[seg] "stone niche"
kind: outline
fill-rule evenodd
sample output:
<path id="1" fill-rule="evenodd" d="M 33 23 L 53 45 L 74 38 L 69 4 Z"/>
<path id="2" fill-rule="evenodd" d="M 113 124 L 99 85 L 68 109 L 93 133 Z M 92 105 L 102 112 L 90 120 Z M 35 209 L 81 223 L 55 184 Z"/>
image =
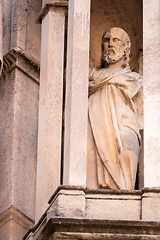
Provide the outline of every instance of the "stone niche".
<path id="1" fill-rule="evenodd" d="M 137 72 L 141 75 L 143 74 L 143 0 L 130 0 L 132 1 L 124 0 L 121 1 L 117 0 L 110 1 L 112 0 L 91 0 L 90 25 L 90 44 L 89 65 L 90 67 L 99 66 L 100 62 L 101 54 L 101 46 L 102 36 L 105 31 L 109 28 L 114 27 L 118 27 L 124 29 L 130 37 L 131 44 L 130 63 L 131 70 Z M 143 116 L 141 116 L 139 120 L 141 126 L 141 130 L 140 130 L 142 142 L 140 151 L 139 156 L 139 162 L 137 172 L 137 178 L 135 188 L 137 190 L 144 188 L 144 156 L 143 151 L 144 153 L 143 140 Z M 64 51 L 65 57 L 64 66 L 66 69 L 66 64 L 67 40 L 65 42 L 65 53 Z M 143 100 L 138 103 L 141 110 L 143 107 Z M 66 35 L 65 38 L 67 39 L 67 23 L 66 25 L 65 31 Z M 66 23 L 68 19 L 68 15 L 66 21 Z"/>
<path id="2" fill-rule="evenodd" d="M 103 33 L 109 28 L 114 27 L 118 27 L 124 29 L 128 34 L 130 38 L 131 44 L 130 62 L 130 66 L 132 71 L 139 72 L 142 76 L 143 72 L 143 0 L 130 0 L 132 1 L 124 0 L 121 1 L 117 0 L 110 1 L 112 0 L 91 0 L 90 30 L 90 67 L 99 66 L 100 62 L 101 54 L 101 42 Z M 141 148 L 139 156 L 139 162 L 137 174 L 137 179 L 135 189 L 142 189 L 144 186 L 144 163 L 143 159 L 144 157 L 143 150 L 144 152 L 143 143 L 143 116 L 139 120 L 142 129 L 141 132 L 142 141 Z M 143 108 L 142 104 L 140 103 L 140 109 Z"/>
<path id="3" fill-rule="evenodd" d="M 121 239 L 125 240 L 130 239 L 137 240 L 160 239 L 159 228 L 160 228 L 159 217 L 159 199 L 160 189 L 145 189 L 137 191 L 119 190 L 93 190 L 79 187 L 69 186 L 60 186 L 55 192 L 49 202 L 49 206 L 35 226 L 34 228 L 30 229 L 23 239 L 31 240 L 38 239 L 114 239 Z M 142 57 L 141 53 L 143 48 L 142 43 L 143 26 L 142 25 L 142 0 L 125 0 L 121 1 L 117 0 L 91 0 L 91 20 L 90 43 L 90 66 L 99 66 L 101 51 L 101 41 L 102 35 L 107 28 L 114 27 L 119 27 L 123 29 L 127 32 L 131 39 L 132 46 L 131 51 L 131 70 L 139 72 Z M 139 183 L 137 189 L 142 187 L 143 173 L 142 168 L 139 175 Z M 142 152 L 139 159 L 143 159 Z"/>

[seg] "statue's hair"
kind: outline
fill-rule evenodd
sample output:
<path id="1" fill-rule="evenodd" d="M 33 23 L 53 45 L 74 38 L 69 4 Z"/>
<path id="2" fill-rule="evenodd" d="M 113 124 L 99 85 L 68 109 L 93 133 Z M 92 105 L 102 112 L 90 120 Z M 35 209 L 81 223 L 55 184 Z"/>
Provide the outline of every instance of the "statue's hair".
<path id="1" fill-rule="evenodd" d="M 100 68 L 104 68 L 105 66 L 105 62 L 103 58 L 104 45 L 103 42 L 104 37 L 108 31 L 109 32 L 112 29 L 116 29 L 122 31 L 123 35 L 122 33 L 122 39 L 125 47 L 124 52 L 124 61 L 123 68 L 130 68 L 129 64 L 130 60 L 130 56 L 129 58 L 131 45 L 130 39 L 128 35 L 123 29 L 117 27 L 113 27 L 108 29 L 104 32 L 104 33 L 102 37 L 101 50 L 101 55 Z"/>

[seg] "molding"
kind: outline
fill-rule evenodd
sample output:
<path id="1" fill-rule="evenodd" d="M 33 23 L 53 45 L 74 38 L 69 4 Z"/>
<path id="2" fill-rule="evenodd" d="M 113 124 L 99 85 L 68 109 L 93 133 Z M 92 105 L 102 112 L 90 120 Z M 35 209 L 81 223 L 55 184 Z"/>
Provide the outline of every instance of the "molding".
<path id="1" fill-rule="evenodd" d="M 144 193 L 160 193 L 160 188 L 156 187 L 152 187 L 154 188 L 143 188 L 142 191 Z"/>
<path id="2" fill-rule="evenodd" d="M 51 9 L 51 11 L 57 9 L 60 11 L 61 10 L 65 11 L 64 10 L 66 11 L 68 6 L 68 0 L 60 0 L 58 1 L 57 0 L 50 2 L 46 3 L 44 7 L 42 9 L 38 16 L 37 21 L 39 23 L 41 23 L 44 18 Z"/>
<path id="3" fill-rule="evenodd" d="M 32 220 L 24 214 L 19 210 L 17 209 L 13 206 L 10 207 L 0 214 L 0 228 L 4 226 L 3 225 L 12 220 L 13 221 L 14 221 L 20 225 L 25 229 L 27 230 L 32 226 L 34 225 L 34 221 Z"/>
<path id="4" fill-rule="evenodd" d="M 60 190 L 79 190 L 83 191 L 86 195 L 89 194 L 97 194 L 114 195 L 123 195 L 142 196 L 142 191 L 140 190 L 120 190 L 104 189 L 89 189 L 77 186 L 68 186 L 62 185 L 58 187 L 51 197 L 48 202 L 48 204 L 51 204 L 52 201 Z"/>
<path id="5" fill-rule="evenodd" d="M 36 239 L 40 240 L 53 238 L 58 239 L 112 239 L 110 238 L 124 240 L 139 239 L 153 240 L 160 239 L 160 221 L 148 216 L 142 221 L 141 214 L 146 210 L 142 205 L 142 200 L 144 191 L 154 192 L 160 190 L 156 188 L 129 191 L 129 190 L 88 189 L 76 186 L 59 186 L 49 201 L 49 206 L 42 216 L 37 224 L 27 232 L 23 239 L 23 240 Z M 106 209 L 107 216 L 97 211 L 99 203 Z M 107 208 L 112 205 L 110 205 L 113 200 L 113 207 L 116 209 L 115 216 L 111 207 L 111 216 Z M 94 208 L 95 206 L 93 217 L 92 214 L 92 206 L 89 205 L 94 202 Z M 68 203 L 71 199 L 73 207 Z M 127 214 L 131 215 L 129 219 Z M 85 213 L 82 216 L 81 212 Z M 60 195 L 60 201 L 58 200 Z M 79 205 L 76 205 L 77 201 Z"/>
<path id="6" fill-rule="evenodd" d="M 33 80 L 39 84 L 40 74 L 40 63 L 34 58 L 25 52 L 25 51 L 18 47 L 16 47 L 13 49 L 3 57 L 3 64 L 2 77 L 7 75 L 9 72 L 15 68 L 17 68 Z"/>
<path id="7" fill-rule="evenodd" d="M 44 226 L 37 226 L 37 228 L 30 229 L 23 239 L 24 240 L 30 239 L 30 235 L 34 239 L 38 239 L 40 240 L 45 239 L 49 239 L 54 236 L 55 233 L 59 237 L 54 239 L 113 239 L 121 239 L 125 240 L 134 239 L 153 239 L 151 240 L 159 239 L 160 235 L 159 231 L 160 227 L 160 222 L 150 221 L 134 221 L 118 220 L 94 219 L 62 218 L 56 217 L 54 218 L 50 218 L 48 222 L 44 222 Z"/>

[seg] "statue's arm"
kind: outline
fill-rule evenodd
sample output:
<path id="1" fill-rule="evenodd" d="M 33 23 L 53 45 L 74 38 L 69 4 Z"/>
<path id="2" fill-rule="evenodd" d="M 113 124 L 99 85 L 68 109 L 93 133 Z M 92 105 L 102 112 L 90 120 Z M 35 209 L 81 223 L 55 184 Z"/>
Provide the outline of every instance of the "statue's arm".
<path id="1" fill-rule="evenodd" d="M 97 78 L 97 74 L 98 70 L 97 72 L 98 69 L 95 67 L 90 67 L 89 70 L 89 95 L 94 94 L 92 93 L 96 92 L 97 88 L 97 82 L 96 84 L 97 80 L 96 82 Z"/>
<path id="2" fill-rule="evenodd" d="M 97 90 L 105 85 L 107 80 L 106 74 L 103 74 L 105 73 L 101 70 L 95 67 L 91 67 L 89 70 L 89 95 L 90 95 L 97 91 Z"/>

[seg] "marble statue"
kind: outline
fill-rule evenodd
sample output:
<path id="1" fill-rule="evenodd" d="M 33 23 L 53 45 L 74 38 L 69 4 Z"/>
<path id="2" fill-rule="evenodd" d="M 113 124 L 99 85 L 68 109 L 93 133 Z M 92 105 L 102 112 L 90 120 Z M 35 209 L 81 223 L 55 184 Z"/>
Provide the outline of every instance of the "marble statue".
<path id="1" fill-rule="evenodd" d="M 97 188 L 114 189 L 125 189 L 130 190 L 134 189 L 135 185 L 140 144 L 140 127 L 137 114 L 137 106 L 136 102 L 141 101 L 142 89 L 142 77 L 137 73 L 131 71 L 129 64 L 129 57 L 131 44 L 128 34 L 122 29 L 115 27 L 109 29 L 103 34 L 102 41 L 102 53 L 100 67 L 98 68 L 90 68 L 89 83 L 89 109 L 88 132 L 88 148 L 87 171 L 87 187 L 93 189 Z"/>

